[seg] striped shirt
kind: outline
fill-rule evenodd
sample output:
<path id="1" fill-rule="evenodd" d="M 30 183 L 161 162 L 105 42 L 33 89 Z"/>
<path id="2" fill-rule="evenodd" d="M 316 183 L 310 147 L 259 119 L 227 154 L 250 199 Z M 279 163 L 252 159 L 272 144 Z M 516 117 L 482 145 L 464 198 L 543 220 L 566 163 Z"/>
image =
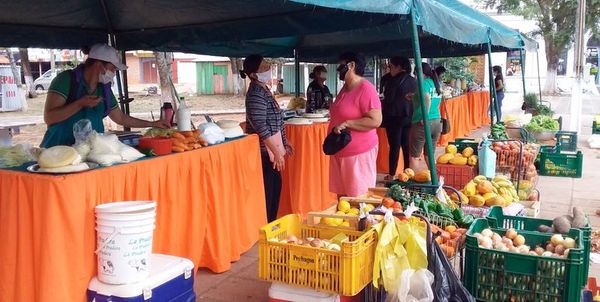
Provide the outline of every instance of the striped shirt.
<path id="1" fill-rule="evenodd" d="M 261 151 L 266 151 L 264 140 L 274 135 L 281 130 L 281 133 L 284 146 L 287 144 L 283 118 L 281 109 L 271 93 L 256 83 L 252 82 L 249 86 L 246 96 L 245 104 L 246 108 L 246 112 L 247 132 L 251 134 L 258 134 L 260 138 L 260 143 Z"/>

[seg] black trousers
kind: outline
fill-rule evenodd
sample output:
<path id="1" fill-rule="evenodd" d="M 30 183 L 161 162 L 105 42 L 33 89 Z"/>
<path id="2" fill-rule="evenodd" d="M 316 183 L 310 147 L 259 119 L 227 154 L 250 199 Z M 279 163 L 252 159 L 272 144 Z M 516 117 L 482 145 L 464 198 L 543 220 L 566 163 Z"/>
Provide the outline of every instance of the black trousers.
<path id="1" fill-rule="evenodd" d="M 261 152 L 262 166 L 263 177 L 264 185 L 264 189 L 266 200 L 266 206 L 268 222 L 271 222 L 277 219 L 277 215 L 279 206 L 282 184 L 282 180 L 280 172 L 273 168 L 273 164 L 270 160 L 267 152 Z"/>
<path id="2" fill-rule="evenodd" d="M 395 175 L 398 165 L 400 150 L 401 148 L 403 154 L 404 166 L 407 167 L 409 163 L 409 156 L 410 152 L 409 149 L 410 123 L 404 123 L 398 120 L 395 121 L 391 120 L 392 121 L 387 121 L 385 126 L 388 142 L 390 148 L 389 153 L 389 175 Z"/>

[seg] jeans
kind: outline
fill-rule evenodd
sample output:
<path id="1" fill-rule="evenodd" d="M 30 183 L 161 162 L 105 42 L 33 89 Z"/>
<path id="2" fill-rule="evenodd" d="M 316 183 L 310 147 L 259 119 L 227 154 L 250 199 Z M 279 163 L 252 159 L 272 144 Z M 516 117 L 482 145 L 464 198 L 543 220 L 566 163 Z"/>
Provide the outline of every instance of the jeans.
<path id="1" fill-rule="evenodd" d="M 399 122 L 395 123 L 390 123 L 385 127 L 389 146 L 389 175 L 396 175 L 398 165 L 400 149 L 401 147 L 402 151 L 404 164 L 404 167 L 408 167 L 409 163 L 410 124 L 406 125 L 402 125 L 402 123 Z"/>
<path id="2" fill-rule="evenodd" d="M 502 121 L 502 102 L 504 98 L 504 92 L 496 92 L 498 109 L 499 109 L 498 112 L 499 116 L 497 117 L 498 119 L 498 121 Z M 494 111 L 494 116 L 496 112 L 496 111 Z M 493 109 L 495 110 L 495 108 Z"/>
<path id="3" fill-rule="evenodd" d="M 276 220 L 279 206 L 282 184 L 282 180 L 280 172 L 273 168 L 273 164 L 270 160 L 269 156 L 267 152 L 261 152 L 262 168 L 264 185 L 264 189 L 266 201 L 267 218 L 269 223 Z"/>

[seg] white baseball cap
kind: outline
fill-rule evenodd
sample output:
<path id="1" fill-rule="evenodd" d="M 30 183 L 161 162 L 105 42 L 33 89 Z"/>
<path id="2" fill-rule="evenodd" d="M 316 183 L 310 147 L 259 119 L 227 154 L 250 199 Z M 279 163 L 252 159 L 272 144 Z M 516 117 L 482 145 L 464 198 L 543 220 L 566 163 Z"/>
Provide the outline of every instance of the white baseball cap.
<path id="1" fill-rule="evenodd" d="M 88 56 L 90 58 L 102 61 L 111 63 L 119 70 L 126 70 L 127 66 L 121 63 L 117 50 L 110 46 L 106 44 L 94 44 L 90 49 Z"/>

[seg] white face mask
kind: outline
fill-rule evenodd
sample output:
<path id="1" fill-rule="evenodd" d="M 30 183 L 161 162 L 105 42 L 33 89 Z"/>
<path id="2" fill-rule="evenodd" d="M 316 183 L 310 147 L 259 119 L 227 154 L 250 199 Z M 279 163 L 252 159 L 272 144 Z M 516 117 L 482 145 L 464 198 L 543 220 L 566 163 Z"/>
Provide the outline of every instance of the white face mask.
<path id="1" fill-rule="evenodd" d="M 103 74 L 100 74 L 99 78 L 99 82 L 103 83 L 104 84 L 108 84 L 112 81 L 116 74 L 113 71 L 109 70 L 105 70 L 107 71 Z"/>
<path id="2" fill-rule="evenodd" d="M 258 81 L 259 81 L 266 84 L 270 84 L 270 83 L 272 79 L 271 70 L 266 71 L 261 73 L 256 73 L 256 74 Z"/>

